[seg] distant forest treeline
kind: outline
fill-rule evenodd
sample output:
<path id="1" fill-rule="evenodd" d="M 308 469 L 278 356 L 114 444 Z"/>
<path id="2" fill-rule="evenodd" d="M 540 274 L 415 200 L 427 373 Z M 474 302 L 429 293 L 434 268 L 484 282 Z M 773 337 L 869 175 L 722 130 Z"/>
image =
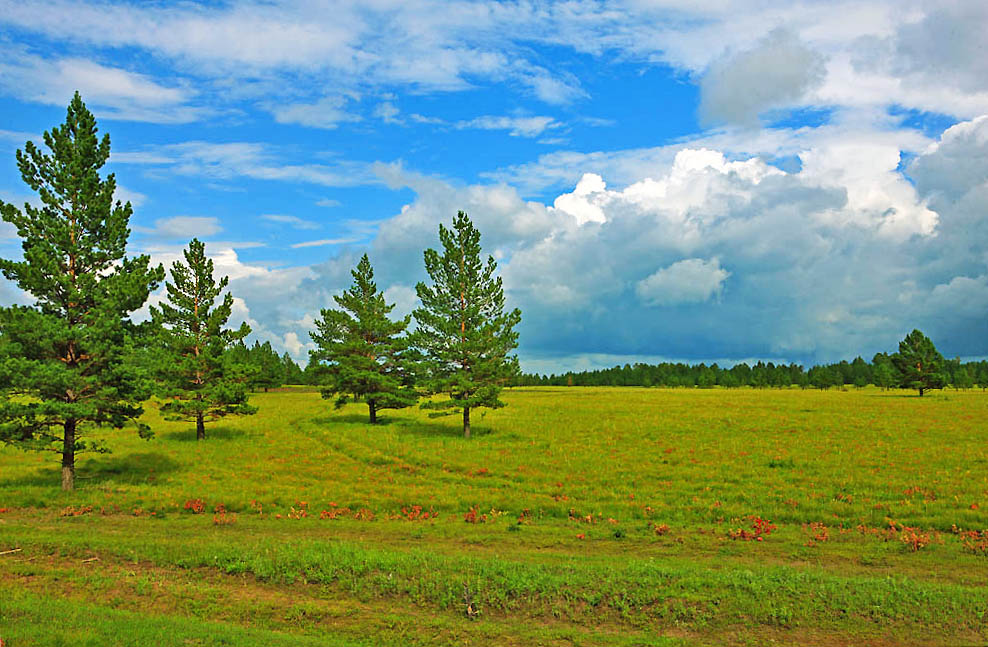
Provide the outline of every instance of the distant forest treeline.
<path id="1" fill-rule="evenodd" d="M 593 386 L 694 387 L 707 388 L 716 386 L 732 388 L 743 387 L 765 388 L 795 386 L 824 389 L 837 387 L 874 385 L 884 388 L 898 387 L 899 379 L 890 354 L 879 353 L 869 362 L 858 356 L 855 360 L 814 366 L 807 370 L 801 365 L 758 362 L 753 365 L 739 363 L 730 368 L 723 368 L 717 365 L 673 363 L 648 364 L 638 363 L 598 370 L 545 375 L 523 373 L 512 381 L 512 386 Z M 277 356 L 268 343 L 239 351 L 248 353 L 247 362 L 256 364 L 263 382 L 270 386 L 282 384 L 297 385 L 320 385 L 317 367 L 311 363 L 303 370 L 286 352 L 277 363 Z M 954 359 L 943 361 L 943 374 L 947 385 L 956 388 L 988 388 L 988 361 L 964 362 Z"/>
<path id="2" fill-rule="evenodd" d="M 746 363 L 737 364 L 730 368 L 723 368 L 717 365 L 673 363 L 647 364 L 639 363 L 598 370 L 546 375 L 522 374 L 513 384 L 523 386 L 603 386 L 728 387 L 753 387 L 762 388 L 795 386 L 825 389 L 834 387 L 875 385 L 886 389 L 899 385 L 899 379 L 890 354 L 880 353 L 875 355 L 870 363 L 859 357 L 851 361 L 814 366 L 807 370 L 802 365 L 759 362 L 752 366 Z M 988 361 L 962 363 L 959 359 L 944 360 L 942 372 L 947 384 L 956 388 L 988 387 Z"/>

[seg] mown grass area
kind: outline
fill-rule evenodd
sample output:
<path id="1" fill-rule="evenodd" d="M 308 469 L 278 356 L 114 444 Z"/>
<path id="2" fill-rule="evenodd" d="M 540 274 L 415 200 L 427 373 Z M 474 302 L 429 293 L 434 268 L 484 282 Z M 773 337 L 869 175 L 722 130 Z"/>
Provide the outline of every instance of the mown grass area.
<path id="1" fill-rule="evenodd" d="M 384 424 L 370 427 L 361 404 L 338 410 L 314 393 L 291 390 L 253 395 L 259 415 L 212 425 L 206 442 L 196 444 L 194 428 L 160 420 L 152 405 L 145 416 L 158 435 L 148 443 L 129 433 L 107 433 L 114 454 L 82 459 L 77 492 L 62 494 L 53 457 L 0 450 L 0 554 L 0 575 L 0 635 L 8 645 L 73 644 L 149 644 L 148 635 L 169 635 L 162 644 L 366 644 L 655 645 L 799 643 L 804 644 L 983 644 L 988 638 L 988 533 L 984 510 L 988 510 L 988 396 L 979 391 L 949 391 L 920 398 L 904 392 L 594 388 L 518 388 L 504 393 L 509 407 L 475 417 L 474 439 L 460 438 L 457 417 L 430 418 L 418 409 L 384 413 Z"/>

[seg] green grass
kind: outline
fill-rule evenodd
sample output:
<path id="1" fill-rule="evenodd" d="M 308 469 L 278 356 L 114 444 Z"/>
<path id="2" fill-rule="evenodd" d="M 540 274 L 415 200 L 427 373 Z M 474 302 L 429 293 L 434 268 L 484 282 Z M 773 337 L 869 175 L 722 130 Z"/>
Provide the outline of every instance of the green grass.
<path id="1" fill-rule="evenodd" d="M 77 491 L 63 494 L 52 458 L 0 448 L 0 526 L 0 551 L 22 549 L 0 556 L 0 636 L 12 644 L 78 644 L 85 635 L 102 636 L 98 644 L 145 644 L 154 631 L 172 632 L 175 644 L 471 644 L 572 645 L 760 644 L 772 640 L 810 644 L 979 644 L 988 639 L 988 562 L 956 530 L 984 530 L 988 496 L 987 396 L 978 391 L 936 393 L 922 398 L 871 389 L 845 391 L 532 388 L 506 391 L 507 408 L 475 416 L 474 439 L 460 438 L 457 417 L 431 418 L 417 410 L 386 412 L 382 426 L 365 425 L 366 407 L 354 404 L 338 411 L 315 393 L 291 390 L 252 396 L 260 414 L 207 427 L 207 442 L 196 444 L 194 429 L 161 420 L 151 405 L 145 417 L 158 435 L 148 443 L 127 432 L 106 434 L 114 454 L 81 459 Z M 771 521 L 777 528 L 757 540 L 731 539 L 742 530 L 752 534 L 753 516 Z M 37 630 L 61 616 L 62 638 Z M 200 515 L 184 507 L 198 498 L 206 508 Z M 478 524 L 463 520 L 472 509 Z"/>

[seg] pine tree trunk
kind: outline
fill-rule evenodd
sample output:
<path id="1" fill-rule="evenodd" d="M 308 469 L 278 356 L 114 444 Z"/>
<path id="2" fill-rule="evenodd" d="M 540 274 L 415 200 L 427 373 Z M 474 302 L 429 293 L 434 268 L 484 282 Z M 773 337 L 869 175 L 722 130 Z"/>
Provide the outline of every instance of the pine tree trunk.
<path id="1" fill-rule="evenodd" d="M 924 388 L 920 387 L 919 390 L 919 396 L 922 397 L 923 397 L 924 393 Z"/>
<path id="2" fill-rule="evenodd" d="M 469 406 L 464 406 L 463 411 L 463 422 L 464 438 L 470 438 L 471 434 L 470 419 L 470 410 Z"/>
<path id="3" fill-rule="evenodd" d="M 202 412 L 196 414 L 196 423 L 197 441 L 205 440 L 205 435 L 204 418 Z"/>
<path id="4" fill-rule="evenodd" d="M 376 405 L 373 400 L 368 400 L 369 414 L 369 418 L 370 424 L 377 424 L 377 414 Z"/>
<path id="5" fill-rule="evenodd" d="M 62 451 L 62 489 L 66 491 L 70 491 L 74 489 L 74 482 L 76 426 L 76 419 L 67 419 L 64 423 L 63 450 Z"/>

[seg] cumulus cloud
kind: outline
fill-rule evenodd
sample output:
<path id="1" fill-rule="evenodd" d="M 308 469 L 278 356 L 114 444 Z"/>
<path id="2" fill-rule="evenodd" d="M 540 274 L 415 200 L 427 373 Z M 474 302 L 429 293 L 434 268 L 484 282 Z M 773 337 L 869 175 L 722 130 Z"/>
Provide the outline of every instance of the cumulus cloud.
<path id="1" fill-rule="evenodd" d="M 553 208 L 566 213 L 573 217 L 579 225 L 589 222 L 604 222 L 606 218 L 602 209 L 598 202 L 600 197 L 604 195 L 606 184 L 601 176 L 594 173 L 585 173 L 571 193 L 561 195 L 554 200 Z"/>
<path id="2" fill-rule="evenodd" d="M 623 358 L 671 358 L 700 361 L 754 358 L 801 361 L 827 361 L 890 349 L 915 326 L 926 331 L 946 354 L 988 354 L 983 328 L 988 299 L 988 225 L 983 208 L 988 199 L 988 119 L 976 119 L 951 127 L 935 142 L 902 133 L 829 129 L 825 135 L 794 134 L 797 140 L 776 148 L 798 150 L 799 163 L 786 172 L 756 157 L 712 148 L 712 139 L 652 155 L 646 172 L 629 184 L 609 184 L 604 175 L 586 173 L 548 204 L 523 199 L 517 189 L 502 183 L 460 186 L 395 165 L 378 165 L 374 171 L 381 182 L 415 192 L 415 200 L 364 233 L 379 284 L 400 315 L 415 308 L 414 283 L 424 279 L 422 249 L 437 246 L 437 225 L 449 222 L 458 209 L 468 211 L 482 233 L 484 250 L 498 258 L 510 305 L 522 307 L 521 355 L 542 369 L 587 361 L 616 362 Z M 255 336 L 303 359 L 313 315 L 351 282 L 350 271 L 366 248 L 331 239 L 311 242 L 339 245 L 327 262 L 310 267 L 280 268 L 242 262 L 232 244 L 209 243 L 208 251 L 242 303 L 241 316 L 255 327 Z M 175 259 L 182 246 L 168 242 L 152 250 L 159 261 Z M 156 229 L 187 235 L 193 223 L 158 222 Z M 921 149 L 904 170 L 899 151 L 904 142 Z"/>
<path id="3" fill-rule="evenodd" d="M 704 302 L 720 295 L 725 281 L 731 274 L 720 267 L 718 259 L 706 260 L 695 258 L 679 261 L 657 271 L 636 284 L 635 293 L 644 304 L 650 306 L 664 306 Z"/>
<path id="4" fill-rule="evenodd" d="M 727 122 L 751 126 L 758 124 L 758 116 L 768 109 L 798 104 L 808 90 L 822 83 L 825 72 L 823 56 L 805 45 L 794 32 L 783 29 L 777 29 L 766 35 L 754 48 L 740 52 L 728 54 L 712 63 L 700 81 L 701 99 L 699 111 L 702 121 L 709 123 Z"/>
<path id="5" fill-rule="evenodd" d="M 929 10 L 918 20 L 904 22 L 893 40 L 894 54 L 892 65 L 894 72 L 907 76 L 915 74 L 925 81 L 938 85 L 947 83 L 967 92 L 983 92 L 988 89 L 988 60 L 985 56 L 984 40 L 985 26 L 988 22 L 988 5 L 981 2 L 946 2 L 929 5 Z"/>
<path id="6" fill-rule="evenodd" d="M 380 226 L 370 249 L 383 287 L 422 280 L 421 249 L 436 245 L 435 227 L 461 208 L 469 212 L 482 232 L 484 249 L 498 256 L 510 301 L 523 309 L 522 356 L 562 361 L 576 349 L 591 357 L 762 358 L 809 361 L 839 359 L 849 350 L 866 354 L 892 349 L 901 335 L 919 325 L 946 348 L 962 348 L 975 355 L 988 349 L 976 334 L 972 308 L 959 307 L 961 300 L 981 304 L 988 258 L 984 252 L 988 229 L 975 214 L 988 189 L 978 161 L 987 157 L 981 119 L 949 129 L 940 141 L 920 153 L 904 176 L 899 146 L 926 147 L 922 135 L 832 128 L 823 136 L 796 135 L 799 164 L 788 173 L 757 157 L 735 157 L 718 150 L 685 146 L 652 158 L 650 174 L 626 186 L 611 189 L 601 175 L 584 173 L 571 191 L 557 195 L 552 206 L 522 200 L 515 189 L 502 185 L 459 187 L 391 165 L 377 169 L 389 186 L 409 186 L 418 198 Z M 317 267 L 305 290 L 343 287 L 355 258 L 348 253 Z M 947 171 L 963 157 L 967 172 L 956 178 Z"/>

